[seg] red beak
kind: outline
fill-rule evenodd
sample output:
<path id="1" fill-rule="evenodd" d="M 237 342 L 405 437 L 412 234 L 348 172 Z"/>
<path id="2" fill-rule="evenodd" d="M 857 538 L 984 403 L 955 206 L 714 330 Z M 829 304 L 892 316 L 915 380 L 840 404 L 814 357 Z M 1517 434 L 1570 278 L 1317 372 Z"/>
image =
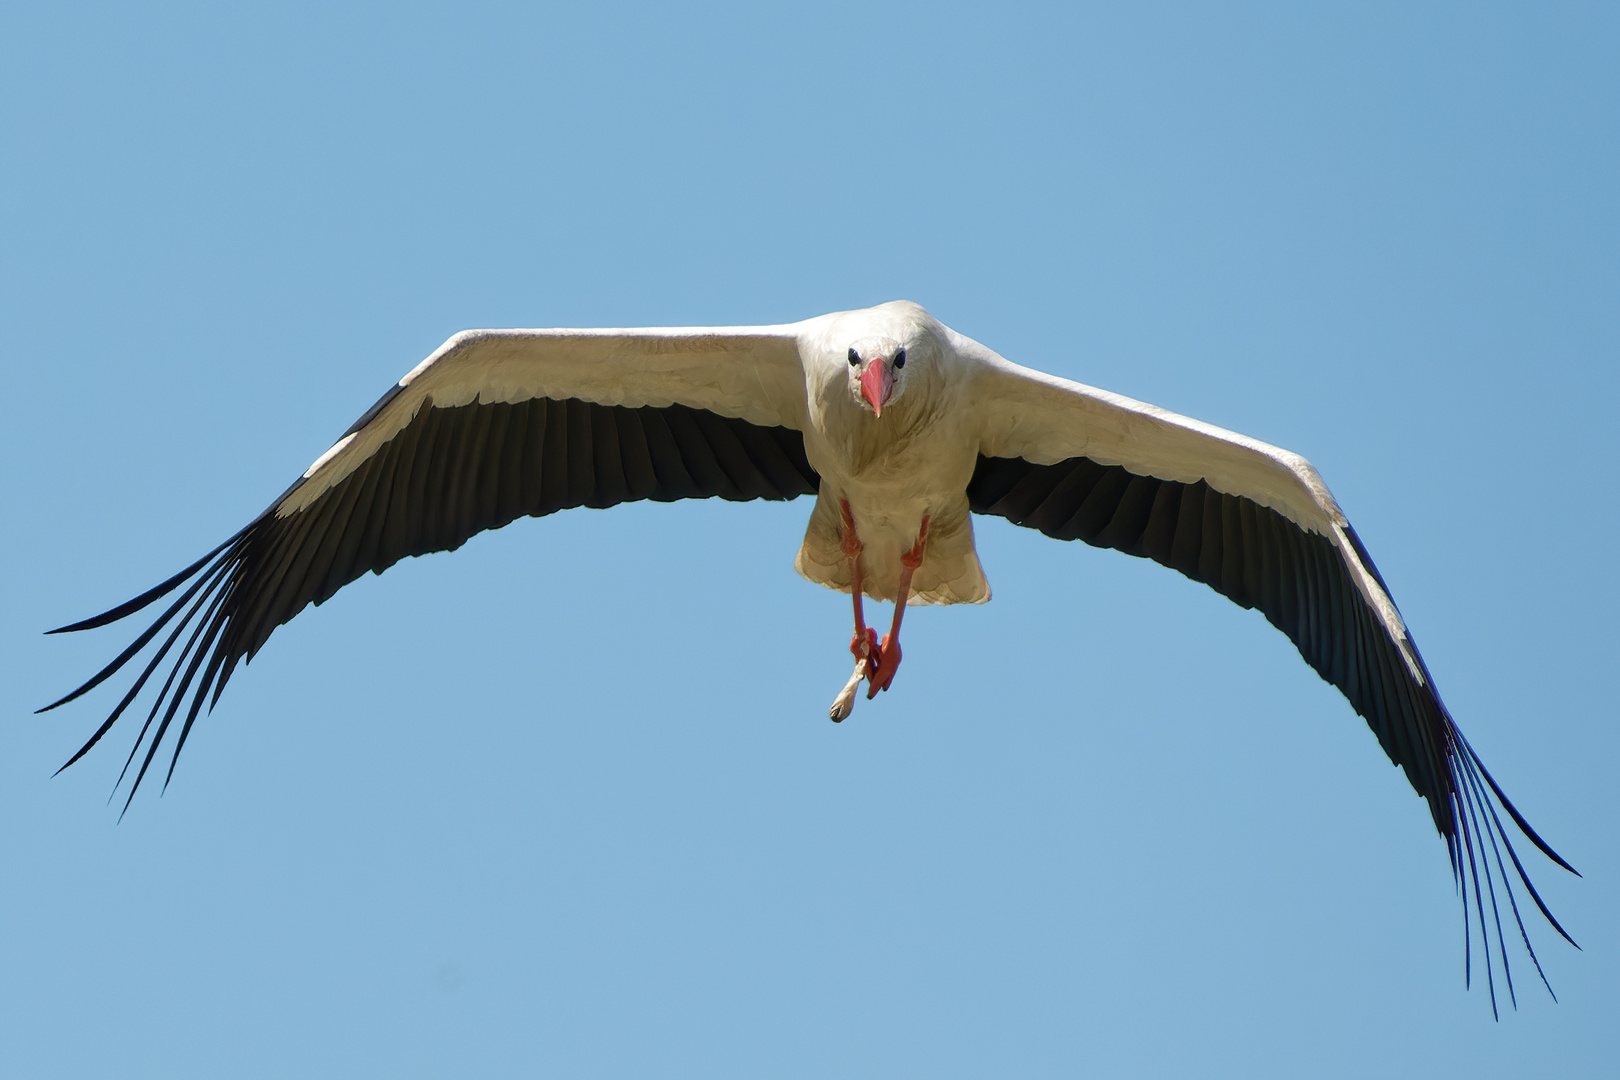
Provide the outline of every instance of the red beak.
<path id="1" fill-rule="evenodd" d="M 893 376 L 889 367 L 881 357 L 874 357 L 860 377 L 863 396 L 872 405 L 875 415 L 880 417 L 883 405 L 888 401 L 893 389 Z"/>

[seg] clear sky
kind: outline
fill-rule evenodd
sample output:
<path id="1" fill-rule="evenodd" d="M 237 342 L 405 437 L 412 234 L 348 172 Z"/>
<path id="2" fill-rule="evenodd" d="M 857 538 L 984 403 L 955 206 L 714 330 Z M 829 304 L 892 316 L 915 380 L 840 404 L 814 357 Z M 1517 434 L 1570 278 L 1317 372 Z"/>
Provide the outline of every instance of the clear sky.
<path id="1" fill-rule="evenodd" d="M 15 1077 L 1620 1076 L 1616 566 L 1620 296 L 1620 17 L 1613 5 L 693 5 L 644 7 L 31 4 L 0 11 L 0 312 L 8 409 L 0 432 L 5 580 L 0 653 L 0 1071 Z M 39 632 L 131 597 L 208 550 L 266 505 L 396 378 L 463 327 L 774 323 L 904 296 L 1015 361 L 1149 401 L 1302 452 L 1318 466 L 1378 562 L 1460 724 L 1510 795 L 1586 879 L 1528 862 L 1583 954 L 1531 923 L 1558 1005 L 1515 954 L 1520 1006 L 1493 1024 L 1483 987 L 1464 991 L 1460 909 L 1427 811 L 1348 706 L 1262 618 L 1159 566 L 985 521 L 978 542 L 996 597 L 987 607 L 913 610 L 895 689 L 835 727 L 824 712 L 849 670 L 847 601 L 791 572 L 809 503 L 639 505 L 525 521 L 354 585 L 281 630 L 195 731 L 166 796 L 144 788 L 121 825 L 107 801 L 133 730 L 51 779 L 118 695 L 32 716 L 122 648 L 137 627 L 48 639 Z"/>

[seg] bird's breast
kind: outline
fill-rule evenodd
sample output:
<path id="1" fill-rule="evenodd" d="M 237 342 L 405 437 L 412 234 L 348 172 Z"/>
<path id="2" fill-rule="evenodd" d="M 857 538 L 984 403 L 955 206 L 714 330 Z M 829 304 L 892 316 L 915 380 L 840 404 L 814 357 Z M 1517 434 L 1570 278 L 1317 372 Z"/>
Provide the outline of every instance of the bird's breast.
<path id="1" fill-rule="evenodd" d="M 828 486 L 842 497 L 861 502 L 864 513 L 884 522 L 897 514 L 910 517 L 916 505 L 924 513 L 928 504 L 960 499 L 970 481 L 978 456 L 977 445 L 949 423 L 925 423 L 887 414 L 881 418 L 864 415 L 831 430 L 811 430 L 806 437 L 806 455 Z"/>

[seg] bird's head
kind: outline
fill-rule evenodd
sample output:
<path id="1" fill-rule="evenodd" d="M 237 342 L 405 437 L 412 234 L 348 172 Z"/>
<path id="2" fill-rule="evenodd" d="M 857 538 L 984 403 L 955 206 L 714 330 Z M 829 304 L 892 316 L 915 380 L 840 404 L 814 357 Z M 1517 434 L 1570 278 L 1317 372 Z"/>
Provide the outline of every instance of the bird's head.
<path id="1" fill-rule="evenodd" d="M 852 398 L 862 407 L 880 418 L 885 407 L 903 394 L 907 379 L 908 348 L 903 344 L 887 336 L 865 337 L 850 344 L 847 350 L 848 384 Z"/>

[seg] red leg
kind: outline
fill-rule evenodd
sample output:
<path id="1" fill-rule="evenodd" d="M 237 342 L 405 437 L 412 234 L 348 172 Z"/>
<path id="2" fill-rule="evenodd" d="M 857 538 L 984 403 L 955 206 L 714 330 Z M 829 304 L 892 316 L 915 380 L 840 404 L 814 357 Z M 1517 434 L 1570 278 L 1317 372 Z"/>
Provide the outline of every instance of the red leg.
<path id="1" fill-rule="evenodd" d="M 898 637 L 909 594 L 912 577 L 922 560 L 928 532 L 929 517 L 924 514 L 916 542 L 911 550 L 902 557 L 902 566 L 891 630 L 877 647 L 877 672 L 868 678 L 868 698 L 872 699 L 879 690 L 886 691 L 892 682 L 902 658 Z"/>
<path id="2" fill-rule="evenodd" d="M 852 710 L 858 685 L 863 678 L 870 681 L 877 672 L 881 654 L 875 631 L 864 623 L 863 595 L 860 559 L 863 548 L 856 531 L 851 510 L 847 500 L 840 500 L 843 523 L 841 550 L 850 563 L 852 601 L 855 628 L 850 647 L 856 662 L 852 675 L 829 709 L 829 716 L 835 723 L 847 718 Z"/>
<path id="3" fill-rule="evenodd" d="M 842 550 L 850 563 L 854 624 L 854 635 L 850 646 L 851 652 L 857 661 L 864 661 L 866 678 L 870 679 L 877 671 L 879 648 L 875 631 L 864 622 L 862 581 L 860 558 L 863 548 L 856 531 L 848 501 L 840 500 L 844 527 L 841 542 Z"/>

